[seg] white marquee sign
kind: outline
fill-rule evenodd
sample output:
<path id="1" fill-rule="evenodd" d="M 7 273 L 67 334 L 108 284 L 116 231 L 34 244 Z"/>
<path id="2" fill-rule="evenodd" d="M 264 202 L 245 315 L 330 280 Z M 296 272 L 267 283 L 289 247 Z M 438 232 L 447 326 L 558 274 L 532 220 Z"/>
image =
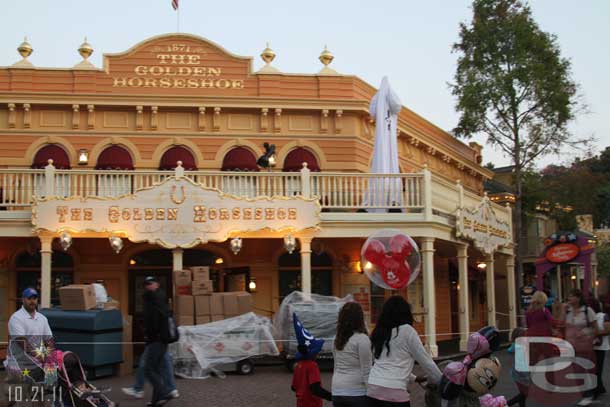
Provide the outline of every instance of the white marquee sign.
<path id="1" fill-rule="evenodd" d="M 457 222 L 457 236 L 471 239 L 476 247 L 488 254 L 492 253 L 500 247 L 506 246 L 512 243 L 511 236 L 511 229 L 508 223 L 498 220 L 489 199 L 485 196 L 480 204 L 474 209 L 462 209 L 458 211 Z"/>
<path id="2" fill-rule="evenodd" d="M 300 197 L 282 198 L 261 197 L 254 199 L 239 198 L 196 184 L 188 178 L 170 177 L 162 183 L 119 198 L 78 197 L 41 199 L 34 202 L 32 220 L 36 231 L 49 231 L 55 233 L 65 231 L 114 233 L 135 242 L 148 242 L 168 248 L 182 247 L 186 248 L 210 241 L 222 241 L 241 232 L 272 231 L 297 232 L 318 227 L 320 220 L 320 207 L 317 200 Z"/>

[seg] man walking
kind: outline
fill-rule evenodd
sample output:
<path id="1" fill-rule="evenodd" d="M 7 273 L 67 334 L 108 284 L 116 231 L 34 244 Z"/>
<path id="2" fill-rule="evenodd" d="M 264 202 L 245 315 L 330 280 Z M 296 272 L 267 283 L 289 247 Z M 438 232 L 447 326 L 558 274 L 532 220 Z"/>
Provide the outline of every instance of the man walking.
<path id="1" fill-rule="evenodd" d="M 169 313 L 166 301 L 165 296 L 159 288 L 159 284 L 154 277 L 150 276 L 145 278 L 144 309 L 144 322 L 146 345 L 145 351 L 146 355 L 145 368 L 145 375 L 153 387 L 153 394 L 150 406 L 158 407 L 164 405 L 172 398 L 169 392 L 168 387 L 163 378 L 162 369 L 164 359 L 167 348 L 169 334 L 168 329 L 168 319 Z"/>

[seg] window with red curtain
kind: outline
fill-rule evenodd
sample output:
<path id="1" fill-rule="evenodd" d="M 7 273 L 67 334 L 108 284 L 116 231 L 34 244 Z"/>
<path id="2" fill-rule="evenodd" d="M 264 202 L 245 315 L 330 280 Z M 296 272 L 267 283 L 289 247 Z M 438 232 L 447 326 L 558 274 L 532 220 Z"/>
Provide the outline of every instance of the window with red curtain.
<path id="1" fill-rule="evenodd" d="M 256 157 L 251 151 L 246 148 L 242 147 L 235 147 L 228 152 L 224 157 L 221 169 L 223 171 L 259 171 L 259 168 L 256 162 Z"/>
<path id="2" fill-rule="evenodd" d="M 95 169 L 102 170 L 133 170 L 134 168 L 132 157 L 126 149 L 117 145 L 113 145 L 108 147 L 99 155 Z"/>
<path id="3" fill-rule="evenodd" d="M 288 172 L 299 171 L 303 168 L 302 163 L 305 162 L 308 164 L 308 170 L 315 172 L 319 172 L 320 168 L 316 158 L 310 151 L 301 147 L 299 147 L 289 152 L 284 161 L 283 171 Z"/>
<path id="4" fill-rule="evenodd" d="M 165 151 L 160 161 L 159 170 L 175 170 L 178 161 L 182 161 L 182 167 L 186 170 L 197 170 L 194 157 L 190 150 L 182 146 L 175 146 Z"/>
<path id="5" fill-rule="evenodd" d="M 48 164 L 48 160 L 51 159 L 53 160 L 53 164 L 56 169 L 70 169 L 70 161 L 67 153 L 63 148 L 56 144 L 48 144 L 43 147 L 36 153 L 31 167 L 35 169 L 44 169 Z"/>

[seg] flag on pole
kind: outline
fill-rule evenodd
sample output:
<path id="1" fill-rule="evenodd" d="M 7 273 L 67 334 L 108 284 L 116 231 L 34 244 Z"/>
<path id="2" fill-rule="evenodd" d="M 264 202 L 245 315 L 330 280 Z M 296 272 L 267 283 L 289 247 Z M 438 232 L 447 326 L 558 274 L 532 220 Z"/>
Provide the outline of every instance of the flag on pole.
<path id="1" fill-rule="evenodd" d="M 179 0 L 172 0 L 172 6 L 174 10 L 177 10 L 179 7 Z"/>

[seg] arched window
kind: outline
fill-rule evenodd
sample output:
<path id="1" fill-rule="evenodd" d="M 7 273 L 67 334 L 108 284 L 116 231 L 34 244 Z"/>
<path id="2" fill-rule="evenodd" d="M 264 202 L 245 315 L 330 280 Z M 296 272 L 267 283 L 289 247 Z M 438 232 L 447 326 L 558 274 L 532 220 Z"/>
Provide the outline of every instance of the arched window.
<path id="1" fill-rule="evenodd" d="M 259 168 L 257 164 L 255 155 L 248 149 L 244 147 L 235 147 L 228 152 L 223 159 L 221 170 L 224 171 L 259 172 Z M 253 198 L 258 195 L 256 190 L 257 180 L 256 176 L 244 174 L 237 176 L 222 176 L 221 191 L 241 197 Z"/>
<path id="2" fill-rule="evenodd" d="M 310 171 L 319 173 L 320 169 L 316 158 L 312 152 L 302 147 L 297 147 L 289 152 L 284 161 L 283 170 L 285 172 L 299 172 L 303 167 L 303 163 L 306 162 Z M 301 177 L 292 177 L 286 178 L 285 195 L 289 196 L 300 195 L 302 194 L 301 181 Z M 318 190 L 317 178 L 313 178 L 311 191 L 312 195 L 319 195 Z"/>
<path id="3" fill-rule="evenodd" d="M 53 165 L 56 170 L 70 170 L 70 160 L 67 152 L 60 146 L 56 144 L 47 144 L 38 150 L 34 157 L 31 167 L 34 169 L 44 169 L 48 164 L 49 159 L 53 159 Z M 69 175 L 63 174 L 55 174 L 55 196 L 66 197 L 70 196 L 70 180 Z M 34 181 L 35 189 L 34 193 L 38 196 L 46 196 L 45 189 L 45 179 L 43 174 L 34 174 Z"/>
<path id="4" fill-rule="evenodd" d="M 130 171 L 134 169 L 133 160 L 131 155 L 127 149 L 118 145 L 112 145 L 103 150 L 99 156 L 95 168 L 97 170 L 107 170 L 117 171 L 116 173 L 106 174 L 97 176 L 97 190 L 98 196 L 107 197 L 116 197 L 132 193 L 133 175 L 128 173 L 118 171 Z"/>
<path id="5" fill-rule="evenodd" d="M 301 290 L 301 256 L 299 251 L 296 250 L 292 253 L 285 253 L 280 256 L 278 260 L 280 303 L 285 296 L 296 290 Z M 311 283 L 312 293 L 324 295 L 332 295 L 332 275 L 333 263 L 332 259 L 325 251 L 319 253 L 311 252 Z"/>
<path id="6" fill-rule="evenodd" d="M 191 151 L 186 148 L 182 146 L 174 146 L 164 152 L 162 156 L 160 161 L 159 170 L 175 170 L 178 161 L 182 161 L 182 166 L 185 170 L 190 171 L 197 170 L 195 159 Z"/>

